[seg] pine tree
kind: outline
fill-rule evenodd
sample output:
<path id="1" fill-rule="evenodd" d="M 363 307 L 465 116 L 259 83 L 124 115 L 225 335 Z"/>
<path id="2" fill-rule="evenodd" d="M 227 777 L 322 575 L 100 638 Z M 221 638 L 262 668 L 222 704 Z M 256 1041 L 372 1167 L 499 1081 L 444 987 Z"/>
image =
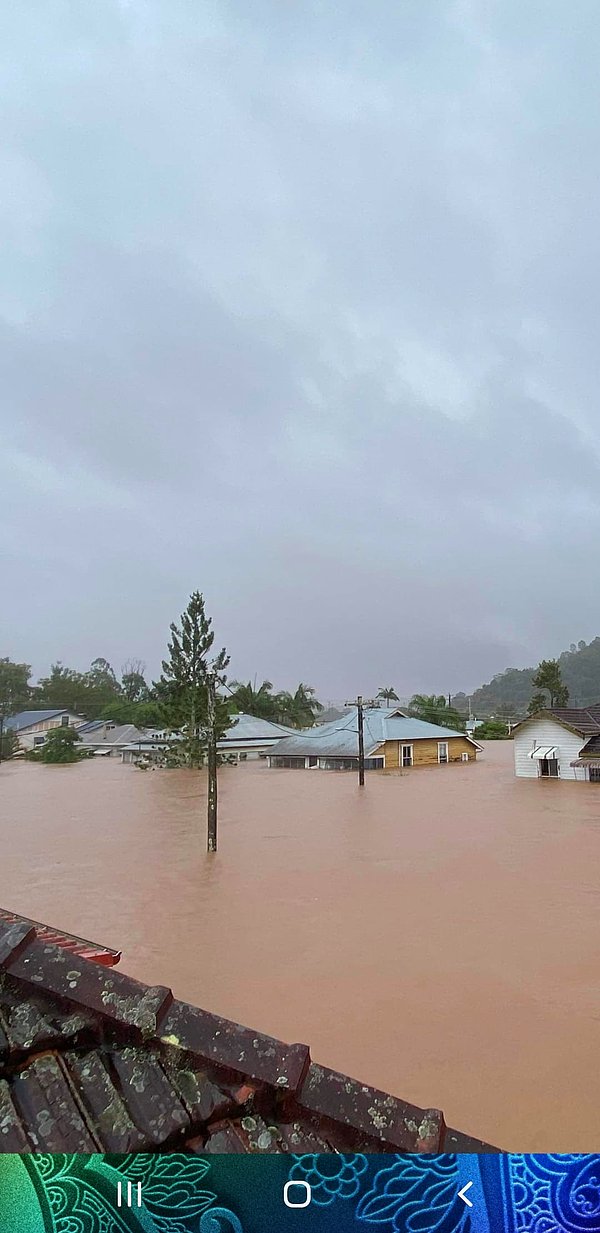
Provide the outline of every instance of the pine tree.
<path id="1" fill-rule="evenodd" d="M 206 615 L 203 595 L 195 590 L 180 620 L 180 625 L 170 624 L 169 656 L 162 664 L 162 676 L 155 686 L 156 694 L 161 704 L 166 726 L 174 733 L 179 733 L 182 739 L 172 745 L 172 760 L 191 766 L 202 766 L 207 742 L 208 700 L 206 680 L 208 670 L 215 672 L 219 681 L 225 682 L 224 671 L 229 663 L 229 657 L 224 648 L 215 656 L 211 655 L 214 639 L 211 619 Z M 216 715 L 217 740 L 229 726 L 229 709 L 223 699 L 217 698 Z"/>

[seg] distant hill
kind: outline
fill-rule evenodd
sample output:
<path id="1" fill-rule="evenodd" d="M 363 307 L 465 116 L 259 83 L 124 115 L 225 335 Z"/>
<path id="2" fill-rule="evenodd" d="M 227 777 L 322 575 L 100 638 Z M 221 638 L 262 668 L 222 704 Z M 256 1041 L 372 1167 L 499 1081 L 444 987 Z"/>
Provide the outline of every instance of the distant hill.
<path id="1" fill-rule="evenodd" d="M 471 697 L 472 710 L 478 718 L 498 714 L 517 716 L 525 714 L 534 689 L 532 679 L 537 669 L 536 665 L 523 669 L 510 668 L 494 676 L 491 681 L 474 691 Z M 600 637 L 596 637 L 588 644 L 581 641 L 559 656 L 562 677 L 569 690 L 569 704 L 575 706 L 586 706 L 600 701 Z M 461 711 L 468 709 L 468 694 L 453 695 L 452 704 Z"/>

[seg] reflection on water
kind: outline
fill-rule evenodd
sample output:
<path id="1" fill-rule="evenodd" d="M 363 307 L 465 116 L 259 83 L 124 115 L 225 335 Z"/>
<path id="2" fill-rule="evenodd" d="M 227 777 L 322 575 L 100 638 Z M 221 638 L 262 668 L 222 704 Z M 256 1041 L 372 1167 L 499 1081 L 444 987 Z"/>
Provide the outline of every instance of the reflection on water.
<path id="1" fill-rule="evenodd" d="M 495 743 L 476 766 L 438 767 L 387 776 L 371 774 L 361 794 L 352 774 L 268 770 L 262 763 L 222 769 L 220 776 L 219 852 L 207 857 L 204 774 L 174 771 L 143 773 L 107 758 L 67 768 L 8 763 L 0 767 L 0 825 L 3 833 L 0 904 L 123 950 L 122 969 L 151 983 L 166 983 L 179 996 L 290 1041 L 307 1041 L 316 1059 L 424 1106 L 440 1105 L 449 1123 L 514 1151 L 597 1151 L 600 1147 L 599 875 L 600 786 L 513 780 L 511 743 Z"/>

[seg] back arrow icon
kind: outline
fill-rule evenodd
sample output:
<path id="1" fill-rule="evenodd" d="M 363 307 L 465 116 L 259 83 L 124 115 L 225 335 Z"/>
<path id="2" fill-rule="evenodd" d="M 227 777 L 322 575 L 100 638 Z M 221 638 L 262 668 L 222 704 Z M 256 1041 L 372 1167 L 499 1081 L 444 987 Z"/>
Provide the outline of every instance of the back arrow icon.
<path id="1" fill-rule="evenodd" d="M 466 1197 L 466 1192 L 472 1187 L 473 1183 L 472 1181 L 468 1181 L 459 1192 L 458 1196 L 468 1207 L 472 1208 L 473 1204 L 471 1200 Z"/>

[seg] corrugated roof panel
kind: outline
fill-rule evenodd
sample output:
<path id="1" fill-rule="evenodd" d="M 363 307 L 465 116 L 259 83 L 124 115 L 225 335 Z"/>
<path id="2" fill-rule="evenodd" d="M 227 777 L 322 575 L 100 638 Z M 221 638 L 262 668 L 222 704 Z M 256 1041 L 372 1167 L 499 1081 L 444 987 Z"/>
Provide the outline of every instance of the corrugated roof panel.
<path id="1" fill-rule="evenodd" d="M 231 726 L 227 730 L 222 738 L 223 742 L 274 739 L 288 734 L 292 734 L 295 730 L 290 727 L 244 713 L 240 713 L 233 718 Z"/>
<path id="2" fill-rule="evenodd" d="M 271 755 L 295 756 L 358 757 L 358 734 L 356 709 L 348 715 L 329 724 L 302 731 L 277 743 L 271 750 Z M 369 755 L 387 740 L 410 741 L 429 738 L 443 740 L 465 734 L 421 720 L 407 717 L 395 708 L 364 708 L 364 736 L 365 756 Z"/>
<path id="3" fill-rule="evenodd" d="M 53 708 L 55 709 L 37 710 L 28 710 L 20 712 L 13 716 L 5 720 L 5 727 L 14 731 L 19 731 L 34 724 L 45 721 L 63 714 L 75 714 L 68 708 Z"/>

